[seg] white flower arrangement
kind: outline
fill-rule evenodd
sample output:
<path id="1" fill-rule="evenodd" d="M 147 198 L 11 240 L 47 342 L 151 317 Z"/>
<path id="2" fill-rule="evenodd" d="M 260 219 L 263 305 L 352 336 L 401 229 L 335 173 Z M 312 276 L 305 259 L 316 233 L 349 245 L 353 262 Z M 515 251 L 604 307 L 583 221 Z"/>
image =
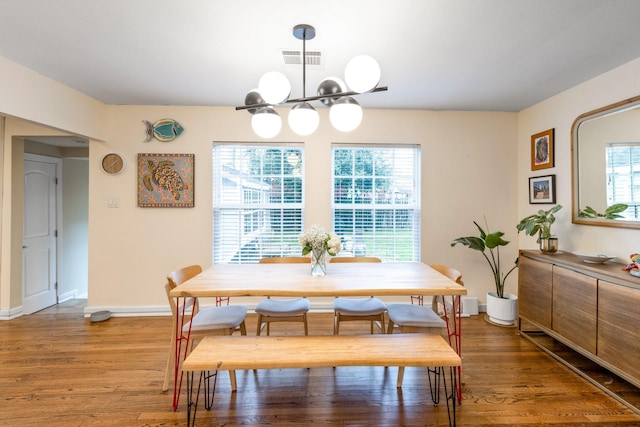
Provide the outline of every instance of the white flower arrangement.
<path id="1" fill-rule="evenodd" d="M 340 252 L 341 248 L 341 241 L 338 235 L 332 232 L 328 232 L 322 227 L 318 225 L 314 225 L 299 235 L 299 241 L 300 245 L 302 248 L 302 255 L 306 255 L 315 250 L 317 251 L 322 249 L 327 251 L 329 255 L 334 256 Z"/>

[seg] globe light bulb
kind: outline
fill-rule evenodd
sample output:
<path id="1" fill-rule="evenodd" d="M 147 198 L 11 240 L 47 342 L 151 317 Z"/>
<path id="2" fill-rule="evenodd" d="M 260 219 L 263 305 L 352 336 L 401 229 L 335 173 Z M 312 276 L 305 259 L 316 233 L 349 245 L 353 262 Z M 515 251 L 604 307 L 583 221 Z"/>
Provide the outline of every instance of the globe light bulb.
<path id="1" fill-rule="evenodd" d="M 287 100 L 290 94 L 291 88 L 290 82 L 284 74 L 274 71 L 266 73 L 260 78 L 258 88 L 259 92 L 266 103 L 273 104 L 278 104 Z"/>
<path id="2" fill-rule="evenodd" d="M 380 68 L 376 60 L 367 55 L 360 55 L 351 59 L 347 64 L 345 71 L 345 80 L 348 87 L 353 91 L 358 93 L 362 93 L 370 91 L 376 87 L 380 80 L 381 72 Z"/>
<path id="3" fill-rule="evenodd" d="M 362 120 L 362 109 L 357 101 L 351 97 L 342 97 L 331 106 L 329 115 L 332 125 L 338 130 L 344 132 L 349 132 L 357 128 L 360 124 Z"/>
<path id="4" fill-rule="evenodd" d="M 312 134 L 319 127 L 319 115 L 313 106 L 307 102 L 300 102 L 302 103 L 295 104 L 290 111 L 288 117 L 288 121 L 289 125 L 294 132 L 299 135 L 304 136 Z"/>
<path id="5" fill-rule="evenodd" d="M 253 114 L 251 122 L 252 128 L 257 135 L 263 138 L 268 139 L 275 137 L 280 132 L 282 124 L 279 114 L 271 107 L 262 107 L 254 114 Z"/>

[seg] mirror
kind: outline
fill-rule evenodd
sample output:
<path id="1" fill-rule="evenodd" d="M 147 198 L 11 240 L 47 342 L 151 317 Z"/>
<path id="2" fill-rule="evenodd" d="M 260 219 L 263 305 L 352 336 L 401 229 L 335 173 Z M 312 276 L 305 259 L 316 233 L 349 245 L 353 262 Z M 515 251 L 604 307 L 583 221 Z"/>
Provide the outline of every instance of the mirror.
<path id="1" fill-rule="evenodd" d="M 640 95 L 581 115 L 572 124 L 572 223 L 582 224 L 640 229 Z M 619 215 L 623 217 L 611 219 L 604 217 L 587 218 L 580 216 L 580 212 L 588 207 L 601 216 L 609 206 L 618 203 L 626 203 L 629 207 Z"/>

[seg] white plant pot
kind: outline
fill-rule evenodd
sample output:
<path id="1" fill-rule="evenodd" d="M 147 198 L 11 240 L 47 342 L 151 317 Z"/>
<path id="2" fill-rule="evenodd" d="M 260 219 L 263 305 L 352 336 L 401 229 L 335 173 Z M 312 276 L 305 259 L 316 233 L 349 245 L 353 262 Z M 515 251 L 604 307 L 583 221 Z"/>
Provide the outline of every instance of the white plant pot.
<path id="1" fill-rule="evenodd" d="M 487 292 L 487 314 L 489 317 L 489 321 L 501 325 L 510 326 L 514 324 L 517 318 L 518 306 L 518 298 L 516 294 L 504 293 L 504 298 L 499 298 L 496 291 Z"/>

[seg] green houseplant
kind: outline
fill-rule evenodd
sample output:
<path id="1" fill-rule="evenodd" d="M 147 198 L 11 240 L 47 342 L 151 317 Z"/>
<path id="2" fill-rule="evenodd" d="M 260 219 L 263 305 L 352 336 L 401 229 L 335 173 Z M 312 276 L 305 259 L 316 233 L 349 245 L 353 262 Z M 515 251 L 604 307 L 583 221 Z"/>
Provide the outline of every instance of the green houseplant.
<path id="1" fill-rule="evenodd" d="M 500 247 L 505 246 L 510 242 L 503 239 L 504 233 L 500 231 L 492 232 L 485 232 L 478 223 L 473 221 L 479 232 L 479 236 L 469 236 L 456 238 L 451 244 L 452 247 L 458 244 L 466 246 L 481 253 L 489 265 L 491 269 L 494 280 L 496 292 L 498 298 L 505 298 L 504 293 L 505 282 L 507 278 L 517 267 L 517 258 L 514 266 L 509 269 L 505 274 L 502 269 L 500 257 Z"/>
<path id="2" fill-rule="evenodd" d="M 619 214 L 624 211 L 628 208 L 627 204 L 619 203 L 621 204 L 615 204 L 608 207 L 606 209 L 603 213 L 599 213 L 592 208 L 588 206 L 584 209 L 580 211 L 578 216 L 582 218 L 595 218 L 612 219 L 623 218 L 623 216 Z"/>
<path id="3" fill-rule="evenodd" d="M 551 226 L 556 220 L 555 215 L 562 207 L 562 205 L 556 205 L 547 210 L 540 210 L 536 213 L 523 218 L 517 225 L 518 232 L 523 231 L 528 235 L 533 236 L 537 234 L 539 239 L 537 241 L 540 245 L 540 250 L 544 252 L 553 252 L 557 251 L 557 239 L 552 236 L 551 231 Z"/>

